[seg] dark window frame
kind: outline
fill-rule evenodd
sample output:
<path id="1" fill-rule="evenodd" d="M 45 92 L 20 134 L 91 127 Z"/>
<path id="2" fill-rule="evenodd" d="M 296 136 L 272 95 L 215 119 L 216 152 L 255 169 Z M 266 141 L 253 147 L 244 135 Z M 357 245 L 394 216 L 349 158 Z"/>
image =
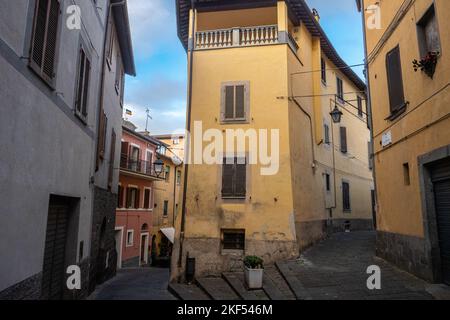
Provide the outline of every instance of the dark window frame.
<path id="1" fill-rule="evenodd" d="M 248 166 L 248 162 L 246 157 L 234 156 L 236 157 L 226 157 L 223 159 L 222 172 L 222 188 L 221 193 L 222 199 L 246 199 L 247 193 L 247 186 L 248 176 L 247 172 Z M 231 176 L 231 181 L 226 181 L 227 173 Z M 238 185 L 240 180 L 240 179 L 244 179 L 243 185 Z M 228 159 L 233 159 L 233 164 L 229 163 Z M 227 170 L 232 170 L 228 173 Z M 226 184 L 231 183 L 231 186 Z M 239 166 L 245 166 L 243 168 Z M 228 191 L 224 190 L 228 189 Z"/>
<path id="2" fill-rule="evenodd" d="M 59 51 L 61 27 L 62 20 L 61 9 L 61 4 L 60 0 L 48 0 L 48 6 L 46 10 L 46 15 L 43 27 L 41 38 L 42 42 L 37 40 L 38 32 L 39 9 L 42 0 L 36 0 L 34 10 L 31 37 L 29 48 L 29 53 L 28 66 L 41 80 L 53 90 L 55 89 Z M 57 15 L 52 17 L 56 19 L 55 27 L 56 29 L 53 35 L 54 38 L 52 43 L 53 49 L 49 48 L 48 35 L 49 37 L 49 22 L 51 10 L 54 3 L 56 3 L 56 9 Z M 39 64 L 36 60 L 35 52 L 40 52 L 41 51 Z M 36 50 L 37 45 L 37 41 L 39 41 L 41 46 L 40 50 Z M 51 69 L 46 72 L 45 68 L 49 68 Z M 52 63 L 47 63 L 49 58 Z M 48 71 L 51 71 L 51 75 L 48 74 Z"/>
<path id="3" fill-rule="evenodd" d="M 336 83 L 337 87 L 336 94 L 337 99 L 340 103 L 344 103 L 344 83 L 343 79 L 338 76 L 336 76 Z"/>
<path id="4" fill-rule="evenodd" d="M 220 119 L 222 124 L 244 123 L 248 123 L 250 118 L 250 81 L 235 81 L 233 82 L 226 82 L 222 83 L 221 88 L 221 114 Z M 243 116 L 238 116 L 237 114 L 238 110 L 236 106 L 238 99 L 237 88 L 243 88 L 242 97 L 242 110 Z M 227 110 L 232 111 L 227 108 L 229 101 L 227 97 L 229 93 L 228 90 L 232 88 L 233 89 L 232 96 L 233 94 L 232 109 L 233 116 L 227 115 Z"/>
<path id="5" fill-rule="evenodd" d="M 321 79 L 323 84 L 326 85 L 327 83 L 326 62 L 324 58 L 322 56 L 321 58 Z"/>
<path id="6" fill-rule="evenodd" d="M 425 28 L 430 19 L 430 18 L 434 16 L 436 24 L 437 38 L 438 45 L 439 47 L 437 52 L 441 53 L 442 47 L 441 39 L 439 29 L 439 24 L 437 19 L 435 3 L 433 2 L 428 8 L 419 20 L 416 25 L 417 33 L 419 48 L 419 53 L 421 58 L 423 57 L 431 51 L 428 47 L 426 32 Z"/>
<path id="7" fill-rule="evenodd" d="M 389 107 L 390 115 L 387 119 L 391 121 L 395 119 L 406 110 L 407 103 L 405 99 L 404 89 L 403 74 L 401 62 L 401 54 L 400 47 L 401 46 L 397 45 L 386 54 L 386 70 L 388 90 Z M 398 67 L 398 74 L 394 74 L 394 70 L 390 70 L 390 62 Z M 392 56 L 397 59 L 397 61 L 389 61 Z M 400 77 L 396 81 L 392 78 L 396 76 Z M 398 104 L 395 104 L 395 100 L 399 100 Z M 394 87 L 398 84 L 398 88 Z M 399 95 L 398 97 L 394 95 Z"/>
<path id="8" fill-rule="evenodd" d="M 234 250 L 245 251 L 246 247 L 246 234 L 245 229 L 222 229 L 221 232 L 221 244 L 222 250 Z"/>
<path id="9" fill-rule="evenodd" d="M 343 207 L 343 211 L 346 212 L 351 212 L 351 200 L 350 183 L 347 181 L 342 181 L 342 189 Z"/>

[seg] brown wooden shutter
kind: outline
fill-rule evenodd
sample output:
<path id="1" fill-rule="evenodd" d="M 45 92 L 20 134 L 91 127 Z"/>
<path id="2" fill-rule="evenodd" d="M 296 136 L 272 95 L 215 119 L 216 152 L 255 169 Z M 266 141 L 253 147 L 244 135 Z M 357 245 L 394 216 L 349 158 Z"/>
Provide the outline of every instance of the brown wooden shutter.
<path id="1" fill-rule="evenodd" d="M 234 164 L 227 164 L 226 159 L 225 157 L 223 165 L 222 182 L 222 197 L 232 197 L 233 195 L 233 184 L 234 168 Z"/>
<path id="2" fill-rule="evenodd" d="M 46 26 L 48 10 L 49 2 L 48 0 L 37 0 L 35 13 L 34 24 L 33 37 L 31 47 L 31 61 L 36 65 L 39 70 L 41 70 L 43 62 L 44 52 L 44 46 L 46 30 Z"/>
<path id="3" fill-rule="evenodd" d="M 348 211 L 351 210 L 350 197 L 350 187 L 349 183 L 345 182 L 344 181 L 342 185 L 343 203 L 343 207 L 344 211 Z"/>
<path id="4" fill-rule="evenodd" d="M 246 195 L 246 163 L 241 164 L 238 162 L 236 163 L 235 176 L 235 189 L 234 196 L 239 197 L 245 197 Z"/>
<path id="5" fill-rule="evenodd" d="M 136 188 L 138 189 L 134 189 L 136 190 L 135 205 L 135 208 L 138 209 L 140 208 L 140 189 Z"/>
<path id="6" fill-rule="evenodd" d="M 83 96 L 83 82 L 85 70 L 85 54 L 83 49 L 80 49 L 80 58 L 78 76 L 78 80 L 77 95 L 75 103 L 76 111 L 81 113 Z"/>
<path id="7" fill-rule="evenodd" d="M 340 127 L 340 136 L 341 152 L 343 153 L 347 153 L 348 149 L 347 144 L 347 134 L 346 127 Z"/>
<path id="8" fill-rule="evenodd" d="M 47 26 L 45 52 L 44 58 L 43 73 L 51 79 L 55 78 L 54 77 L 54 67 L 56 48 L 59 14 L 59 0 L 50 0 L 50 5 Z"/>
<path id="9" fill-rule="evenodd" d="M 235 87 L 233 86 L 226 86 L 225 89 L 225 115 L 224 113 L 225 119 L 233 119 L 234 117 L 234 91 Z"/>
<path id="10" fill-rule="evenodd" d="M 83 116 L 86 117 L 88 112 L 87 111 L 88 98 L 89 90 L 90 73 L 91 67 L 90 62 L 86 57 L 85 68 L 85 72 L 84 70 L 85 75 L 84 80 L 83 99 L 82 104 L 82 109 L 81 111 Z"/>
<path id="11" fill-rule="evenodd" d="M 114 130 L 112 130 L 111 141 L 111 146 L 109 163 L 109 167 L 108 184 L 109 188 L 112 188 L 114 173 L 115 152 L 116 139 L 116 135 Z"/>
<path id="12" fill-rule="evenodd" d="M 399 45 L 387 54 L 386 59 L 386 63 L 388 83 L 389 97 L 390 105 L 390 109 L 391 113 L 396 113 L 394 112 L 401 108 L 405 105 L 404 90 L 403 88 L 402 73 L 400 54 L 400 50 Z"/>
<path id="13" fill-rule="evenodd" d="M 132 188 L 127 187 L 126 198 L 126 208 L 131 208 L 131 198 Z"/>
<path id="14" fill-rule="evenodd" d="M 235 87 L 236 94 L 235 105 L 235 118 L 240 119 L 245 118 L 245 86 L 243 85 L 239 85 Z"/>

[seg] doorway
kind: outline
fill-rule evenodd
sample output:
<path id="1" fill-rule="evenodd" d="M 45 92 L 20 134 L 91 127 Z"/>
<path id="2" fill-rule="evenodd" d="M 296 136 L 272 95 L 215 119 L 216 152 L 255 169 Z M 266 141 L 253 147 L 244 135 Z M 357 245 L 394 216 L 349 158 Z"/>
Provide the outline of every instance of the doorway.
<path id="1" fill-rule="evenodd" d="M 49 204 L 47 223 L 42 280 L 42 289 L 41 298 L 45 300 L 58 300 L 63 298 L 66 257 L 67 236 L 68 230 L 70 206 L 70 201 L 63 197 L 51 196 Z"/>
<path id="2" fill-rule="evenodd" d="M 435 208 L 436 224 L 441 264 L 442 279 L 445 284 L 450 285 L 450 158 L 447 158 L 438 162 L 432 166 L 430 171 L 431 175 L 431 180 L 433 185 Z"/>
<path id="3" fill-rule="evenodd" d="M 117 255 L 117 269 L 121 269 L 122 267 L 122 256 L 123 240 L 123 236 L 124 228 L 123 227 L 119 227 L 115 229 L 115 244 Z"/>
<path id="4" fill-rule="evenodd" d="M 148 264 L 148 260 L 149 254 L 148 250 L 149 246 L 149 233 L 141 233 L 140 255 L 140 266 L 147 266 Z"/>

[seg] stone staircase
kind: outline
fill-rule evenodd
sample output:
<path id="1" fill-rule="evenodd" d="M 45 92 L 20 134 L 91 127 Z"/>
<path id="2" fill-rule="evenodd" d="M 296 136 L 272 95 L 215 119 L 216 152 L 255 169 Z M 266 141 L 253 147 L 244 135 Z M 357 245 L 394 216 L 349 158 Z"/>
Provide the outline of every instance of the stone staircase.
<path id="1" fill-rule="evenodd" d="M 246 286 L 243 272 L 227 272 L 222 274 L 222 277 L 207 277 L 197 278 L 195 284 L 185 284 L 173 283 L 169 285 L 169 291 L 181 300 L 251 300 L 255 301 L 262 300 L 301 300 L 309 298 L 300 282 L 293 276 L 291 271 L 287 262 L 281 262 L 274 265 L 266 266 L 264 272 L 263 288 L 259 290 L 249 290 Z"/>

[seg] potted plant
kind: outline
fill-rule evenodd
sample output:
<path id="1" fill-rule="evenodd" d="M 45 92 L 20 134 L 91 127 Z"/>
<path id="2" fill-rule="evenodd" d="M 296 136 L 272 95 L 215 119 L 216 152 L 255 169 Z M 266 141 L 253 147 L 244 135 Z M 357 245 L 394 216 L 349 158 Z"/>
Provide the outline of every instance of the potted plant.
<path id="1" fill-rule="evenodd" d="M 244 260 L 245 272 L 244 270 L 245 276 L 245 280 L 249 289 L 261 289 L 263 286 L 263 273 L 264 269 L 263 265 L 263 261 L 260 257 L 254 256 L 247 256 Z"/>
<path id="2" fill-rule="evenodd" d="M 428 54 L 419 61 L 415 59 L 413 62 L 413 68 L 416 73 L 419 69 L 424 72 L 431 78 L 433 78 L 436 69 L 437 59 L 438 61 L 439 52 L 429 52 Z"/>

